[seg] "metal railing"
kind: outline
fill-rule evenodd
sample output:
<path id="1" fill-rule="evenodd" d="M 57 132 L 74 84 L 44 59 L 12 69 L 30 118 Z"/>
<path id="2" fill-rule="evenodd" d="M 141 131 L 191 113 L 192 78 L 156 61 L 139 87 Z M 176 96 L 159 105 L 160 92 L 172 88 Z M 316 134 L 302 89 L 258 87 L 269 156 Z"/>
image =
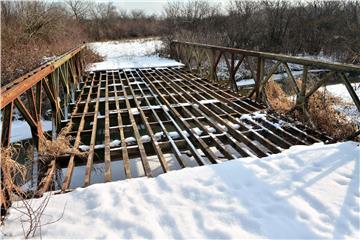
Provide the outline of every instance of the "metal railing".
<path id="1" fill-rule="evenodd" d="M 255 83 L 251 91 L 247 93 L 246 97 L 251 97 L 269 106 L 265 90 L 265 86 L 281 66 L 284 69 L 288 77 L 289 85 L 296 94 L 296 101 L 295 105 L 291 111 L 300 110 L 305 119 L 308 119 L 308 102 L 310 97 L 322 86 L 331 81 L 335 80 L 344 84 L 352 99 L 358 111 L 360 112 L 360 100 L 351 84 L 353 80 L 360 81 L 360 66 L 355 65 L 329 62 L 285 55 L 224 47 L 211 45 L 187 42 L 171 41 L 171 52 L 172 58 L 179 60 L 187 66 L 190 70 L 194 71 L 210 80 L 234 91 L 239 92 L 237 81 L 235 76 L 241 65 L 246 62 Z M 222 58 L 225 62 L 229 77 L 226 81 L 220 80 L 217 73 L 219 69 L 219 63 Z M 293 64 L 300 65 L 302 69 L 302 77 L 297 81 L 288 64 Z M 324 74 L 321 77 L 317 76 L 310 77 L 310 69 L 323 69 Z M 311 78 L 313 84 L 309 87 L 308 85 Z M 351 81 L 350 76 L 355 76 Z"/>
<path id="2" fill-rule="evenodd" d="M 36 158 L 39 147 L 39 137 L 43 135 L 43 129 L 41 121 L 44 110 L 44 100 L 50 102 L 52 117 L 52 139 L 56 138 L 56 134 L 61 130 L 61 120 L 67 118 L 68 112 L 68 107 L 70 102 L 75 102 L 75 93 L 84 70 L 84 63 L 81 57 L 85 45 L 82 45 L 67 52 L 53 60 L 44 64 L 1 88 L 0 97 L 0 108 L 2 113 L 1 148 L 6 149 L 11 144 L 11 131 L 15 108 L 24 119 L 30 127 L 34 152 L 34 158 Z M 1 206 L 2 210 L 7 208 L 9 199 L 7 197 L 10 193 L 3 192 L 0 196 L 5 196 L 6 199 L 1 199 Z M 4 175 L 1 175 L 1 179 L 3 183 Z M 4 191 L 3 184 L 0 191 Z"/>

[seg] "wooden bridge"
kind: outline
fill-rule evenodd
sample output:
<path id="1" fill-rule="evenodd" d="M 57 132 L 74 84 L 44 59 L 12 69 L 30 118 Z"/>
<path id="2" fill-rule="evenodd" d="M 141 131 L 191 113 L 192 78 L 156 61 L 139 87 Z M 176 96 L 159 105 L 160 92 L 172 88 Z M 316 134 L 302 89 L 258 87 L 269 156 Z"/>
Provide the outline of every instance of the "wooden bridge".
<path id="1" fill-rule="evenodd" d="M 85 46 L 78 47 L 1 88 L 0 105 L 2 112 L 2 123 L 1 144 L 3 148 L 10 146 L 11 127 L 14 109 L 19 111 L 31 128 L 35 159 L 39 144 L 39 137 L 42 133 L 41 121 L 44 110 L 43 99 L 49 99 L 52 113 L 53 131 L 49 134 L 54 140 L 62 128 L 68 124 L 72 126 L 69 135 L 73 136 L 73 148 L 88 152 L 85 159 L 73 154 L 54 159 L 48 164 L 46 173 L 39 176 L 38 191 L 40 195 L 49 190 L 60 189 L 64 192 L 75 187 L 88 185 L 94 183 L 94 164 L 102 163 L 104 182 L 135 177 L 146 176 L 150 177 L 176 169 L 207 164 L 214 164 L 241 157 L 253 156 L 262 157 L 279 152 L 292 146 L 332 140 L 324 134 L 284 115 L 278 114 L 268 108 L 266 95 L 264 90 L 267 82 L 282 64 L 289 77 L 289 84 L 293 87 L 297 97 L 295 108 L 307 116 L 307 102 L 310 96 L 328 81 L 337 77 L 345 86 L 360 112 L 360 102 L 348 78 L 359 77 L 360 67 L 346 64 L 330 63 L 289 56 L 199 44 L 174 41 L 171 46 L 172 57 L 182 61 L 186 66 L 155 68 L 125 69 L 84 72 L 84 63 L 81 55 Z M 247 61 L 255 80 L 254 87 L 246 92 L 239 91 L 235 77 L 237 69 Z M 316 83 L 310 89 L 306 86 L 310 78 L 308 71 L 314 67 L 327 70 L 324 76 L 314 76 Z M 230 79 L 219 79 L 216 74 L 220 58 L 225 59 Z M 300 84 L 296 81 L 289 67 L 289 63 L 302 65 L 304 69 Z M 80 166 L 86 168 L 80 179 L 75 180 L 81 184 L 74 184 L 73 170 Z M 60 186 L 56 187 L 54 181 L 57 176 L 56 172 L 61 168 L 66 170 L 57 182 L 61 182 Z M 115 163 L 121 163 L 119 167 L 115 167 Z"/>

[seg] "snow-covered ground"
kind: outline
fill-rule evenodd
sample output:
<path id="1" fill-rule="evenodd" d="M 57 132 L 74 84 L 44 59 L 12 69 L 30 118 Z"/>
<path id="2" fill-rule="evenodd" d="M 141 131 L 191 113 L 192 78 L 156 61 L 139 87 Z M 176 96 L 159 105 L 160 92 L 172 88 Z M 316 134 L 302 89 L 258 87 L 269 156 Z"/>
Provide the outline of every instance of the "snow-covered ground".
<path id="1" fill-rule="evenodd" d="M 213 165 L 185 169 L 164 174 L 154 178 L 140 178 L 102 184 L 96 184 L 86 188 L 79 188 L 70 193 L 52 196 L 42 219 L 42 224 L 59 219 L 65 206 L 64 216 L 57 222 L 41 228 L 43 238 L 166 238 L 199 238 L 203 239 L 256 238 L 302 238 L 359 239 L 360 235 L 360 195 L 359 190 L 360 150 L 359 143 L 346 142 L 328 145 L 320 143 L 309 146 L 296 146 L 279 154 L 260 159 L 256 158 L 244 158 Z M 26 219 L 14 207 L 1 229 L 2 237 L 22 238 L 21 221 Z M 32 200 L 33 207 L 41 203 L 42 199 Z M 21 209 L 21 204 L 15 204 Z"/>
<path id="2" fill-rule="evenodd" d="M 146 38 L 144 39 L 127 40 L 119 41 L 99 42 L 89 43 L 88 46 L 97 53 L 105 58 L 103 62 L 95 63 L 90 65 L 87 70 L 90 71 L 110 69 L 129 68 L 152 67 L 178 66 L 182 64 L 171 59 L 164 58 L 160 57 L 155 52 L 162 47 L 162 41 L 156 38 Z"/>
<path id="3" fill-rule="evenodd" d="M 341 113 L 345 116 L 351 121 L 355 123 L 360 125 L 360 113 L 356 107 L 347 89 L 344 84 L 337 84 L 333 85 L 329 85 L 325 87 L 322 87 L 322 89 L 326 89 L 332 96 L 340 98 L 343 102 L 335 105 L 336 110 Z M 352 85 L 358 97 L 360 98 L 360 83 L 353 83 Z"/>

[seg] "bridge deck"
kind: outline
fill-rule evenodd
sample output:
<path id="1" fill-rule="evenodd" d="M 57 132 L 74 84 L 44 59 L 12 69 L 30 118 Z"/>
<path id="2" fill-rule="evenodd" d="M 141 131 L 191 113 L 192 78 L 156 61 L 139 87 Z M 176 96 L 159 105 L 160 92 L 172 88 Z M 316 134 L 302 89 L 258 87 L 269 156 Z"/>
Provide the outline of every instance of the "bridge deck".
<path id="1" fill-rule="evenodd" d="M 297 144 L 311 144 L 315 142 L 328 140 L 324 135 L 281 116 L 263 112 L 264 107 L 249 99 L 241 99 L 234 93 L 206 80 L 199 78 L 182 68 L 174 67 L 170 68 L 155 68 L 100 71 L 88 73 L 84 81 L 77 103 L 73 105 L 73 114 L 68 121 L 72 122 L 71 134 L 74 138 L 73 146 L 89 151 L 89 155 L 85 160 L 72 157 L 61 163 L 65 177 L 61 179 L 63 190 L 80 186 L 86 186 L 96 182 L 109 181 L 142 176 L 155 176 L 165 172 L 181 168 L 221 162 L 241 157 L 253 156 L 262 157 L 279 152 Z"/>

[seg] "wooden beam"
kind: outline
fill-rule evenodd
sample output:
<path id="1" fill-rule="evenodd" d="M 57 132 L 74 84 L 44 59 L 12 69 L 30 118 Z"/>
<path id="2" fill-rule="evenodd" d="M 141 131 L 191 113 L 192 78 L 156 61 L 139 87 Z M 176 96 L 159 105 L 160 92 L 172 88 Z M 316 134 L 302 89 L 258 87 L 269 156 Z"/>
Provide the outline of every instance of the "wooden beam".
<path id="1" fill-rule="evenodd" d="M 242 55 L 255 57 L 259 57 L 271 60 L 276 60 L 284 62 L 315 67 L 336 71 L 355 72 L 360 73 L 360 67 L 356 65 L 349 64 L 333 63 L 328 62 L 319 60 L 313 60 L 302 57 L 297 57 L 280 54 L 276 54 L 267 52 L 263 52 L 248 50 L 232 48 L 218 46 L 205 44 L 195 43 L 190 42 L 172 41 L 176 44 L 182 45 L 184 47 L 188 47 L 195 46 L 204 48 L 217 50 L 225 52 L 234 53 Z"/>
<path id="2" fill-rule="evenodd" d="M 104 174 L 105 182 L 109 182 L 112 178 L 111 173 L 111 166 L 110 145 L 110 129 L 109 108 L 109 91 L 108 74 L 106 74 L 105 79 L 105 135 L 104 133 L 105 138 L 105 142 L 104 163 Z M 99 82 L 99 94 L 100 92 L 101 82 Z M 99 96 L 98 94 L 97 101 L 98 103 Z"/>
<path id="3" fill-rule="evenodd" d="M 11 138 L 12 119 L 13 111 L 13 102 L 10 102 L 9 104 L 5 106 L 5 107 L 2 111 L 2 122 L 1 141 L 1 147 L 5 147 L 5 148 L 9 146 Z"/>
<path id="4" fill-rule="evenodd" d="M 350 81 L 348 79 L 344 73 L 338 73 L 338 74 L 346 87 L 354 103 L 358 110 L 359 113 L 360 111 L 360 102 L 359 98 L 351 85 Z"/>
<path id="5" fill-rule="evenodd" d="M 17 98 L 23 93 L 47 76 L 52 73 L 55 69 L 62 65 L 70 59 L 77 53 L 84 49 L 85 45 L 75 48 L 56 59 L 39 67 L 25 75 L 15 80 L 1 88 L 0 101 L 0 109 L 1 109 L 8 104 L 13 101 Z"/>

